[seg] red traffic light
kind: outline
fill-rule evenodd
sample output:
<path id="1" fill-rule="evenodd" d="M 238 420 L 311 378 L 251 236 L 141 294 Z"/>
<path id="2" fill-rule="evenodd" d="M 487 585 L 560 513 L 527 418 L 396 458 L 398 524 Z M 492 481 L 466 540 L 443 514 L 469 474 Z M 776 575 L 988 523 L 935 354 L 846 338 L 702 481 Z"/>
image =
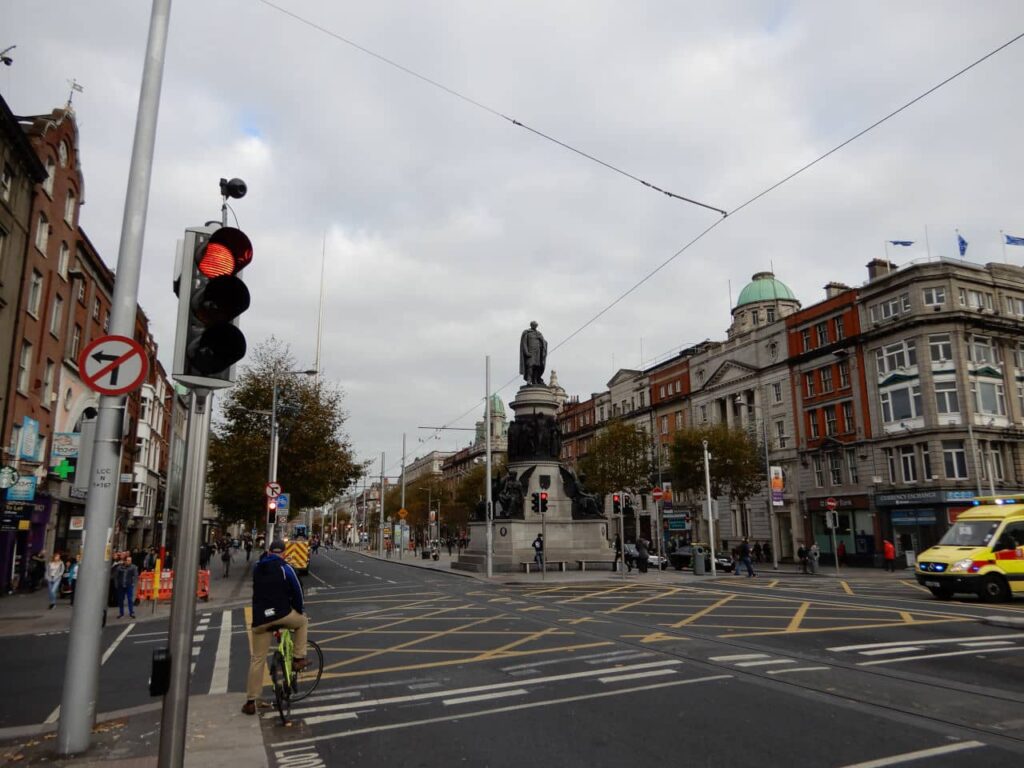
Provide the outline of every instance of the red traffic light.
<path id="1" fill-rule="evenodd" d="M 546 492 L 541 492 L 540 495 L 540 499 L 545 502 L 548 498 L 548 493 Z"/>
<path id="2" fill-rule="evenodd" d="M 227 275 L 233 275 L 240 271 L 252 261 L 253 255 L 251 241 L 240 229 L 229 227 L 222 227 L 211 235 L 203 249 L 198 261 L 197 268 L 200 273 L 209 278 Z"/>
<path id="3" fill-rule="evenodd" d="M 613 494 L 613 502 L 617 504 L 618 503 L 620 502 L 620 495 L 618 494 Z"/>

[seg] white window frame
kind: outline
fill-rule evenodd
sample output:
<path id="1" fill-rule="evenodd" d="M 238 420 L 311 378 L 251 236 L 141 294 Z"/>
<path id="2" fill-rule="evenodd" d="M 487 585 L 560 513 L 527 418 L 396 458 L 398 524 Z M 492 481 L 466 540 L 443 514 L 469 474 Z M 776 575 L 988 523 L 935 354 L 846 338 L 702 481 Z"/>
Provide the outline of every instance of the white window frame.
<path id="1" fill-rule="evenodd" d="M 925 287 L 922 291 L 923 303 L 927 306 L 940 306 L 945 304 L 945 288 L 942 286 Z"/>
<path id="2" fill-rule="evenodd" d="M 976 409 L 979 414 L 1006 416 L 1005 388 L 1003 382 L 980 379 L 971 381 L 971 387 Z M 994 399 L 994 411 L 983 403 L 988 387 L 992 387 L 991 394 Z"/>
<path id="3" fill-rule="evenodd" d="M 967 479 L 969 475 L 967 467 L 966 454 L 963 441 L 952 440 L 954 441 L 942 441 L 943 462 L 946 479 L 960 480 Z"/>
<path id="4" fill-rule="evenodd" d="M 27 301 L 27 311 L 34 317 L 38 319 L 42 300 L 43 288 L 43 275 L 36 270 L 33 270 L 30 279 L 28 300 Z"/>
<path id="5" fill-rule="evenodd" d="M 23 340 L 19 356 L 19 365 L 17 385 L 17 390 L 23 394 L 28 394 L 31 383 L 32 355 L 33 346 L 28 340 Z"/>
<path id="6" fill-rule="evenodd" d="M 49 330 L 50 334 L 56 338 L 60 338 L 60 332 L 63 321 L 64 307 L 64 299 L 58 294 L 54 296 L 51 311 Z"/>
<path id="7" fill-rule="evenodd" d="M 899 446 L 899 461 L 902 483 L 917 483 L 917 463 L 916 459 L 917 455 L 916 447 L 912 445 Z"/>
<path id="8" fill-rule="evenodd" d="M 812 459 L 814 478 L 815 487 L 820 488 L 824 487 L 824 476 L 823 463 L 820 455 L 814 455 Z"/>
<path id="9" fill-rule="evenodd" d="M 852 448 L 847 448 L 845 452 L 848 476 L 848 480 L 851 485 L 855 485 L 859 483 L 859 474 L 857 466 L 856 450 Z"/>
<path id="10" fill-rule="evenodd" d="M 45 256 L 47 251 L 50 225 L 48 219 L 44 213 L 40 212 L 37 221 L 37 227 L 34 242 L 36 248 Z"/>
<path id="11" fill-rule="evenodd" d="M 929 350 L 930 359 L 932 363 L 950 361 L 953 359 L 952 344 L 952 336 L 948 333 L 942 334 L 934 334 L 928 336 Z"/>
<path id="12" fill-rule="evenodd" d="M 894 423 L 923 415 L 923 407 L 920 384 L 905 383 L 900 385 L 889 387 L 879 391 L 882 419 L 883 423 Z M 910 412 L 906 415 L 896 415 L 894 407 L 894 396 L 905 391 L 908 402 Z"/>
<path id="13" fill-rule="evenodd" d="M 958 387 L 955 379 L 938 379 L 933 382 L 933 387 L 935 392 L 937 413 L 941 415 L 957 415 L 960 413 Z"/>

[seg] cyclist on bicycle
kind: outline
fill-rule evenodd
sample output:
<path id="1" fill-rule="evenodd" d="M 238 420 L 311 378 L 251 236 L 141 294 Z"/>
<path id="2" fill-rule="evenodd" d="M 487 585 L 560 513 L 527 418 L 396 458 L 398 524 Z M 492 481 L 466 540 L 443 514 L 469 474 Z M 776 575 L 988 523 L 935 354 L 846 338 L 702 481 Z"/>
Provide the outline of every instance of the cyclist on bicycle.
<path id="1" fill-rule="evenodd" d="M 278 628 L 285 628 L 294 631 L 294 657 L 292 663 L 293 670 L 298 671 L 308 666 L 306 660 L 308 621 L 303 612 L 303 598 L 301 585 L 294 570 L 281 556 L 285 548 L 284 541 L 275 540 L 253 568 L 253 587 L 251 640 L 252 650 L 247 686 L 247 699 L 242 709 L 243 713 L 250 715 L 256 714 L 256 700 L 262 691 L 264 668 L 273 631 Z"/>

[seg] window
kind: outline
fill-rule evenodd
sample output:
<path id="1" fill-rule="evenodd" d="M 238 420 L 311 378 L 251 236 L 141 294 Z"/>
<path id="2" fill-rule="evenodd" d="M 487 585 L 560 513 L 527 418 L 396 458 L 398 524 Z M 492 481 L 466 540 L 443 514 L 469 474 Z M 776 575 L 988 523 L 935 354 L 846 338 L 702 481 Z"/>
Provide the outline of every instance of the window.
<path id="1" fill-rule="evenodd" d="M 98 320 L 100 315 L 100 302 L 98 298 L 93 301 L 92 313 L 92 317 L 94 320 Z"/>
<path id="2" fill-rule="evenodd" d="M 848 388 L 850 384 L 849 365 L 847 361 L 840 362 L 838 367 L 839 371 L 839 383 L 840 389 L 844 389 Z"/>
<path id="3" fill-rule="evenodd" d="M 760 312 L 756 309 L 751 310 L 752 323 L 755 325 L 760 325 Z"/>
<path id="4" fill-rule="evenodd" d="M 57 294 L 54 298 L 51 313 L 49 331 L 54 337 L 60 338 L 60 330 L 63 319 L 63 298 Z"/>
<path id="5" fill-rule="evenodd" d="M 885 374 L 898 369 L 916 365 L 916 346 L 914 340 L 907 340 L 884 346 L 875 351 L 879 374 Z"/>
<path id="6" fill-rule="evenodd" d="M 850 402 L 844 402 L 842 405 L 844 425 L 844 432 L 855 432 L 854 413 L 853 404 Z"/>
<path id="7" fill-rule="evenodd" d="M 42 406 L 50 409 L 53 392 L 54 374 L 55 367 L 53 362 L 48 359 L 44 371 L 42 399 Z"/>
<path id="8" fill-rule="evenodd" d="M 76 323 L 74 326 L 70 349 L 70 356 L 73 360 L 77 360 L 81 343 L 82 329 L 80 325 Z"/>
<path id="9" fill-rule="evenodd" d="M 805 393 L 807 397 L 811 397 L 815 396 L 815 390 L 814 371 L 805 374 Z"/>
<path id="10" fill-rule="evenodd" d="M 801 332 L 802 342 L 802 351 L 809 351 L 811 348 L 811 335 L 809 329 L 805 329 Z"/>
<path id="11" fill-rule="evenodd" d="M 48 158 L 45 165 L 46 165 L 47 176 L 42 185 L 44 190 L 48 196 L 52 197 L 53 191 L 53 185 L 55 173 L 55 164 L 52 158 Z"/>
<path id="12" fill-rule="evenodd" d="M 822 457 L 815 455 L 812 459 L 814 474 L 815 487 L 820 488 L 824 486 L 824 478 Z"/>
<path id="13" fill-rule="evenodd" d="M 775 312 L 775 307 L 767 307 L 766 310 L 766 319 L 769 323 L 774 321 L 776 317 Z"/>
<path id="14" fill-rule="evenodd" d="M 1014 361 L 1015 367 L 1019 370 L 1024 369 L 1024 342 L 1019 342 L 1017 346 L 1014 350 Z"/>
<path id="15" fill-rule="evenodd" d="M 27 309 L 29 313 L 38 318 L 42 295 L 43 281 L 43 277 L 38 271 L 33 270 L 30 280 L 29 292 Z"/>
<path id="16" fill-rule="evenodd" d="M 600 422 L 605 420 L 605 413 L 604 406 L 600 406 L 599 411 L 599 418 Z"/>
<path id="17" fill-rule="evenodd" d="M 947 479 L 967 479 L 968 475 L 967 472 L 966 455 L 963 441 L 955 441 L 942 441 L 942 445 L 945 474 Z"/>
<path id="18" fill-rule="evenodd" d="M 646 405 L 646 392 L 642 390 L 639 394 L 639 403 L 641 408 L 644 408 Z"/>
<path id="19" fill-rule="evenodd" d="M 659 398 L 664 399 L 666 396 L 665 386 L 661 385 L 659 388 Z"/>
<path id="20" fill-rule="evenodd" d="M 35 239 L 35 245 L 37 249 L 45 255 L 47 250 L 49 231 L 49 223 L 46 215 L 40 212 L 37 222 L 37 227 Z"/>
<path id="21" fill-rule="evenodd" d="M 833 373 L 831 367 L 826 367 L 821 369 L 821 375 L 822 391 L 826 393 L 833 391 Z"/>
<path id="22" fill-rule="evenodd" d="M 929 446 L 927 442 L 918 444 L 922 463 L 923 478 L 925 481 L 929 481 L 933 479 L 933 474 L 931 462 Z"/>
<path id="23" fill-rule="evenodd" d="M 781 383 L 773 383 L 772 387 L 773 393 L 774 402 L 778 404 L 778 403 L 782 403 L 782 387 Z"/>
<path id="24" fill-rule="evenodd" d="M 957 388 L 955 380 L 935 380 L 934 385 L 936 400 L 937 412 L 940 414 L 959 414 L 960 411 L 959 406 Z"/>
<path id="25" fill-rule="evenodd" d="M 779 449 L 786 448 L 787 444 L 787 438 L 785 428 L 785 422 L 782 420 L 777 420 L 775 424 L 778 447 Z"/>
<path id="26" fill-rule="evenodd" d="M 988 456 L 989 464 L 994 479 L 1000 481 L 1004 481 L 1004 469 L 1002 443 L 990 442 L 988 445 Z"/>
<path id="27" fill-rule="evenodd" d="M 871 307 L 869 311 L 869 317 L 874 322 L 881 320 L 886 320 L 898 316 L 901 311 L 901 307 L 909 312 L 909 296 L 905 293 L 902 297 L 894 297 Z"/>
<path id="28" fill-rule="evenodd" d="M 21 353 L 19 360 L 19 368 L 17 390 L 25 394 L 28 394 L 30 383 L 30 376 L 32 364 L 32 345 L 28 341 L 24 341 L 22 346 Z"/>
<path id="29" fill-rule="evenodd" d="M 661 420 L 661 435 L 668 435 L 668 416 L 662 416 L 660 422 Z"/>
<path id="30" fill-rule="evenodd" d="M 845 449 L 846 461 L 849 483 L 855 485 L 859 482 L 859 479 L 855 449 Z"/>
<path id="31" fill-rule="evenodd" d="M 886 459 L 886 463 L 888 475 L 888 483 L 896 483 L 896 461 L 894 448 L 885 448 L 884 452 Z"/>
<path id="32" fill-rule="evenodd" d="M 64 140 L 59 144 L 58 151 L 58 156 L 61 167 L 66 167 L 67 165 L 69 153 L 67 144 Z"/>
<path id="33" fill-rule="evenodd" d="M 74 192 L 69 190 L 66 197 L 64 211 L 64 220 L 68 225 L 73 226 L 74 224 L 74 219 L 76 199 Z"/>
<path id="34" fill-rule="evenodd" d="M 911 312 L 911 305 L 910 300 L 909 293 L 905 293 L 900 295 L 900 302 L 902 311 L 907 312 Z"/>
<path id="35" fill-rule="evenodd" d="M 110 312 L 111 311 L 107 310 L 104 312 L 103 327 L 104 332 L 109 332 L 110 318 Z"/>
<path id="36" fill-rule="evenodd" d="M 2 176 L 0 176 L 0 200 L 6 201 L 10 201 L 11 192 L 13 183 L 14 172 L 10 165 L 5 163 L 2 170 Z"/>
<path id="37" fill-rule="evenodd" d="M 1018 383 L 1017 388 L 1018 403 L 1021 413 L 1024 413 L 1024 384 Z"/>
<path id="38" fill-rule="evenodd" d="M 838 486 L 842 485 L 842 462 L 840 454 L 837 451 L 829 454 L 828 460 L 829 460 L 830 481 L 833 486 Z"/>
<path id="39" fill-rule="evenodd" d="M 824 409 L 826 424 L 826 435 L 835 435 L 837 431 L 837 421 L 836 412 L 833 407 L 829 407 Z"/>
<path id="40" fill-rule="evenodd" d="M 844 318 L 842 316 L 834 317 L 833 321 L 835 338 L 837 341 L 845 338 Z"/>
<path id="41" fill-rule="evenodd" d="M 952 360 L 952 347 L 950 334 L 935 334 L 928 337 L 929 342 L 930 358 L 933 363 Z"/>
<path id="42" fill-rule="evenodd" d="M 815 330 L 816 330 L 817 346 L 821 347 L 826 345 L 829 343 L 828 334 L 828 327 L 827 322 L 821 322 L 816 325 Z"/>
<path id="43" fill-rule="evenodd" d="M 985 414 L 1005 416 L 1006 412 L 1004 387 L 1001 382 L 979 380 L 971 383 L 972 392 L 975 398 L 976 406 L 979 412 Z"/>
<path id="44" fill-rule="evenodd" d="M 1024 299 L 1015 297 L 1007 296 L 1005 299 L 1008 314 L 1020 316 L 1024 316 Z"/>
<path id="45" fill-rule="evenodd" d="M 880 392 L 880 399 L 882 408 L 883 422 L 890 423 L 912 418 L 923 414 L 920 384 L 915 384 L 891 388 Z"/>
<path id="46" fill-rule="evenodd" d="M 816 438 L 820 437 L 820 429 L 818 420 L 817 411 L 812 409 L 807 412 L 809 427 L 809 434 L 811 438 Z"/>
<path id="47" fill-rule="evenodd" d="M 62 242 L 60 246 L 58 258 L 58 272 L 61 277 L 66 280 L 68 279 L 68 271 L 70 256 L 70 250 L 66 242 Z"/>
<path id="48" fill-rule="evenodd" d="M 677 431 L 684 429 L 683 414 L 683 410 L 675 411 L 675 428 Z"/>
<path id="49" fill-rule="evenodd" d="M 995 351 L 993 347 L 991 338 L 986 336 L 972 335 L 969 344 L 970 358 L 972 362 L 984 364 L 997 364 Z"/>
<path id="50" fill-rule="evenodd" d="M 79 278 L 78 283 L 77 296 L 80 303 L 84 305 L 85 303 L 86 290 L 85 283 L 84 279 Z"/>
<path id="51" fill-rule="evenodd" d="M 936 306 L 944 304 L 945 298 L 945 292 L 943 287 L 931 287 L 927 288 L 924 288 L 922 293 L 923 301 L 926 306 Z"/>
<path id="52" fill-rule="evenodd" d="M 698 386 L 699 385 L 703 385 L 704 381 L 704 370 L 698 370 L 697 375 Z"/>
<path id="53" fill-rule="evenodd" d="M 913 483 L 917 481 L 916 452 L 914 445 L 907 445 L 899 447 L 900 461 L 900 465 L 902 473 L 902 479 L 904 483 Z"/>
<path id="54" fill-rule="evenodd" d="M 700 419 L 702 423 L 707 423 L 708 419 L 708 413 L 706 405 L 700 405 Z"/>
<path id="55" fill-rule="evenodd" d="M 993 309 L 993 293 L 985 292 L 974 290 L 966 290 L 961 288 L 959 291 L 960 300 L 960 304 L 975 309 Z"/>

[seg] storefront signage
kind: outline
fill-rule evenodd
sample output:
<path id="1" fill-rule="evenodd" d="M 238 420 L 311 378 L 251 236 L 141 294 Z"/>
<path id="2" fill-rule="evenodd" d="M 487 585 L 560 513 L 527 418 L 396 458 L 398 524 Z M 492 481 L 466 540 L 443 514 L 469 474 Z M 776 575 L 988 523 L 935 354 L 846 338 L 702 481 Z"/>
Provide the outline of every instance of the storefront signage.
<path id="1" fill-rule="evenodd" d="M 21 459 L 35 460 L 38 449 L 39 433 L 39 422 L 27 416 L 23 417 L 21 433 L 21 443 L 19 455 Z"/>
<path id="2" fill-rule="evenodd" d="M 54 433 L 51 450 L 51 455 L 55 460 L 51 461 L 51 465 L 55 465 L 59 463 L 59 459 L 64 458 L 77 458 L 79 454 L 79 450 L 81 433 L 62 432 L 64 433 Z"/>
<path id="3" fill-rule="evenodd" d="M 83 531 L 85 526 L 85 515 L 80 516 L 71 516 L 69 522 L 69 531 Z"/>
<path id="4" fill-rule="evenodd" d="M 15 501 L 21 501 L 30 502 L 35 500 L 37 478 L 33 475 L 27 475 L 19 478 L 18 482 L 16 483 L 7 490 L 7 498 L 8 502 Z M 10 508 L 10 503 L 7 507 Z"/>
<path id="5" fill-rule="evenodd" d="M 858 495 L 807 498 L 808 511 L 826 511 L 830 509 L 828 502 L 831 499 L 836 502 L 834 509 L 838 510 L 869 509 L 869 501 L 867 495 L 860 494 Z"/>
<path id="6" fill-rule="evenodd" d="M 915 491 L 911 492 L 889 493 L 878 494 L 876 497 L 876 503 L 880 506 L 896 506 L 920 504 L 939 503 L 943 503 L 943 494 L 938 491 Z"/>
<path id="7" fill-rule="evenodd" d="M 971 501 L 976 497 L 976 492 L 971 490 L 956 490 L 952 491 L 946 491 L 944 494 L 945 501 L 949 502 L 966 501 Z"/>
<path id="8" fill-rule="evenodd" d="M 904 526 L 927 525 L 933 524 L 937 522 L 935 511 L 930 509 L 902 509 L 891 512 L 891 521 L 894 526 Z"/>

